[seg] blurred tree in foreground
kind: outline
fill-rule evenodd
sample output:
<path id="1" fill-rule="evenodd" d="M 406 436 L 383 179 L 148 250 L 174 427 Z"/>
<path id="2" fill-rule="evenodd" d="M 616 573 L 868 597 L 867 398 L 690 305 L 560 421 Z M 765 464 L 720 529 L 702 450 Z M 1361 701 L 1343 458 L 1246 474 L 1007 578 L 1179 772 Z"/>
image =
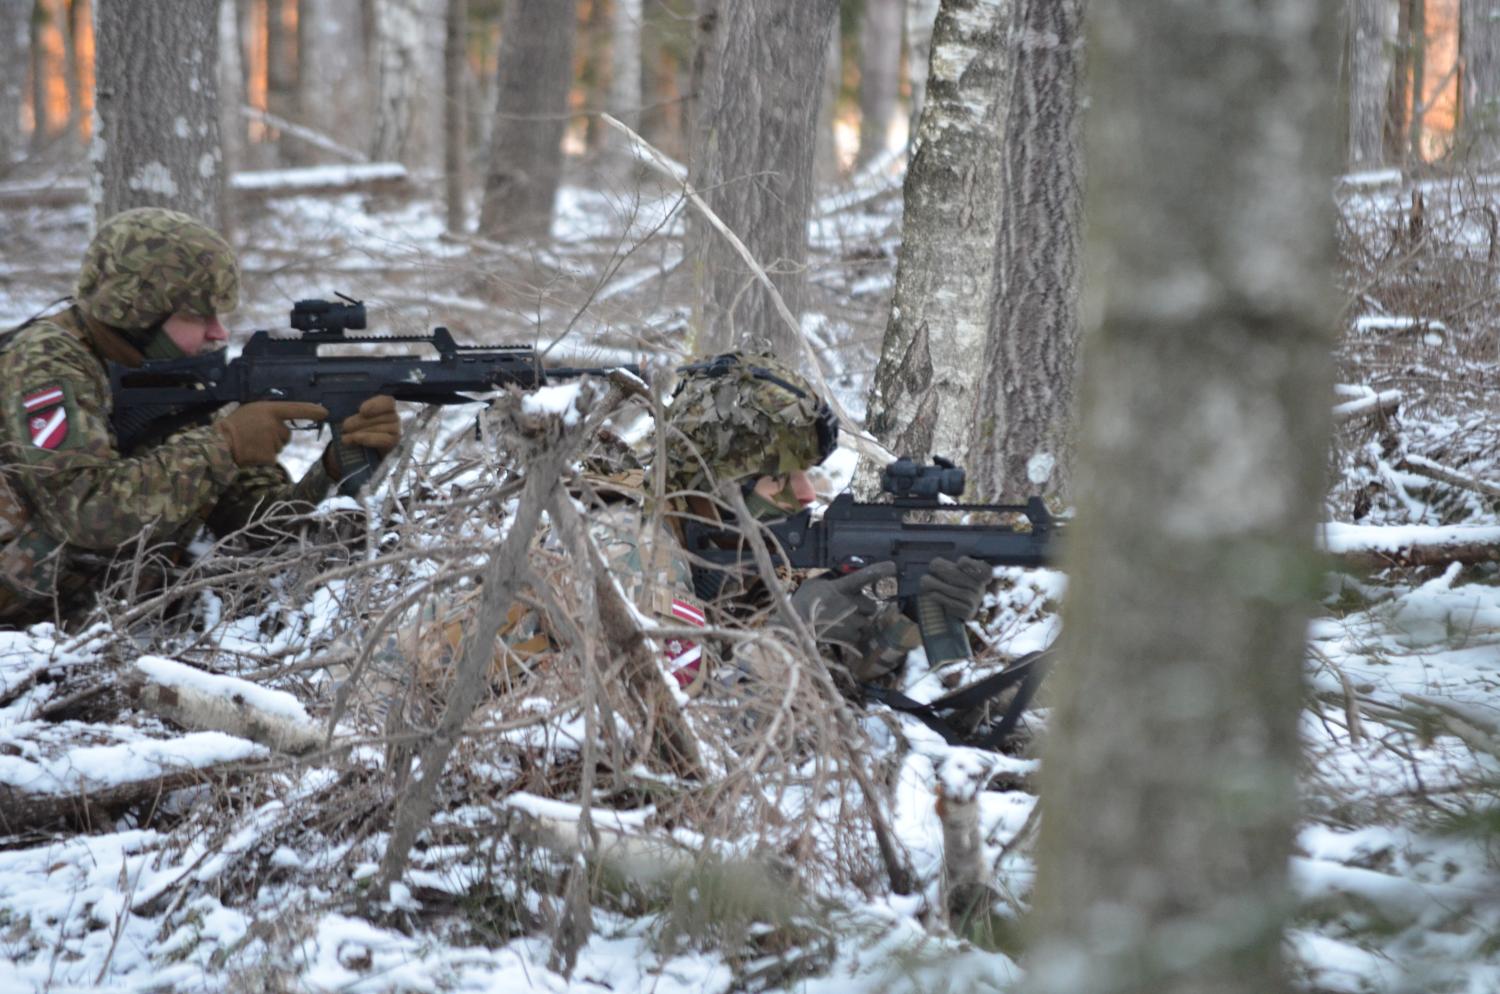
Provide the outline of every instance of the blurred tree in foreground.
<path id="1" fill-rule="evenodd" d="M 1301 678 L 1307 617 L 1319 572 L 1312 541 L 1323 491 L 1335 315 L 1331 178 L 1337 162 L 1334 99 L 1325 77 L 1336 47 L 1334 5 L 1268 0 L 1250 10 L 1236 0 L 1210 0 L 1188 11 L 1174 0 L 1092 0 L 1089 6 L 1090 75 L 1088 260 L 1098 325 L 1087 345 L 1076 526 L 1069 532 L 1064 565 L 1072 577 L 1046 747 L 1030 991 L 1261 994 L 1286 989 L 1281 948 L 1295 820 Z"/>

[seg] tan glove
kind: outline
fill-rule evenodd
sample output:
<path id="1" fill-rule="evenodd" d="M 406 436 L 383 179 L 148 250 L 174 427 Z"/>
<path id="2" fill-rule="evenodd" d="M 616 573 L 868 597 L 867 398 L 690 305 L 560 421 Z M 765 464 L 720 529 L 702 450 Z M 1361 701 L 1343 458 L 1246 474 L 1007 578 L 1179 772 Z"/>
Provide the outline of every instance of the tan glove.
<path id="1" fill-rule="evenodd" d="M 228 415 L 215 423 L 215 427 L 227 438 L 235 464 L 242 467 L 272 465 L 291 436 L 287 421 L 300 420 L 324 421 L 328 414 L 326 408 L 317 404 L 282 401 L 257 401 L 242 405 Z"/>
<path id="2" fill-rule="evenodd" d="M 356 413 L 344 419 L 340 427 L 340 442 L 344 447 L 373 449 L 383 457 L 395 448 L 400 438 L 401 424 L 394 399 L 386 395 L 377 395 L 364 401 Z M 324 452 L 324 465 L 330 476 L 336 480 L 344 474 L 336 449 L 340 446 L 330 445 Z"/>

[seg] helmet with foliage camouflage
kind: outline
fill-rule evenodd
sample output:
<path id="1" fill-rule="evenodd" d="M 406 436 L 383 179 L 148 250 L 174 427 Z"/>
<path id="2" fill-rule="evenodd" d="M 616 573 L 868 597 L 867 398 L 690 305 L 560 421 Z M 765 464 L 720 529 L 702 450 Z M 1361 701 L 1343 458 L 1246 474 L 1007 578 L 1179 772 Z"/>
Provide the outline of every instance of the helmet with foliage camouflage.
<path id="1" fill-rule="evenodd" d="M 773 356 L 762 354 L 728 353 L 681 368 L 681 380 L 668 414 L 667 451 L 667 480 L 672 489 L 707 491 L 711 483 L 787 473 L 821 463 L 836 446 L 837 420 L 807 380 Z"/>
<path id="2" fill-rule="evenodd" d="M 221 235 L 187 214 L 162 208 L 149 207 L 126 210 L 103 223 L 86 251 L 74 295 L 82 313 L 105 324 L 128 331 L 152 328 L 176 312 L 207 316 L 230 312 L 238 305 L 239 269 L 233 250 Z"/>

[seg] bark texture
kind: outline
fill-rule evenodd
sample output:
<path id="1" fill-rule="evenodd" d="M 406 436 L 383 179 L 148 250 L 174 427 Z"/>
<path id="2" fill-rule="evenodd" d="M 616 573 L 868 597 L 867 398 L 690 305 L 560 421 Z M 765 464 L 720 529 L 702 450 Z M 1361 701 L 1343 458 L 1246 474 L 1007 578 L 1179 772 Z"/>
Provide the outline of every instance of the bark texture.
<path id="1" fill-rule="evenodd" d="M 866 0 L 860 39 L 860 108 L 861 114 L 860 141 L 857 163 L 862 164 L 885 151 L 898 100 L 901 64 L 901 47 L 904 0 Z"/>
<path id="2" fill-rule="evenodd" d="M 1491 162 L 1500 150 L 1500 0 L 1463 0 L 1461 7 L 1461 43 L 1463 126 L 1466 139 L 1483 163 Z"/>
<path id="3" fill-rule="evenodd" d="M 959 437 L 971 419 L 992 302 L 1004 161 L 1001 147 L 1011 103 L 1011 48 L 1006 44 L 1016 6 L 1014 0 L 943 0 L 935 23 L 930 74 L 918 139 L 905 179 L 903 230 L 893 301 L 869 404 L 868 426 L 874 436 L 895 453 L 923 459 L 935 453 L 957 459 L 968 445 Z"/>
<path id="4" fill-rule="evenodd" d="M 1348 114 L 1347 158 L 1350 169 L 1370 168 L 1380 164 L 1384 157 L 1383 136 L 1385 125 L 1388 82 L 1391 69 L 1389 51 L 1394 40 L 1390 35 L 1387 0 L 1347 0 Z"/>
<path id="5" fill-rule="evenodd" d="M 1084 0 L 1019 0 L 1012 44 L 1012 80 L 1004 143 L 1004 171 L 989 326 L 972 420 L 940 423 L 937 441 L 946 452 L 964 451 L 972 499 L 1018 502 L 1035 493 L 1069 495 L 1072 414 L 1077 375 L 1080 227 L 1083 170 L 1078 123 L 1083 54 L 1081 32 Z"/>
<path id="6" fill-rule="evenodd" d="M 219 53 L 218 0 L 164 0 L 143 5 L 124 0 L 99 0 L 96 11 L 96 86 L 97 130 L 92 150 L 93 169 L 92 198 L 99 222 L 128 207 L 157 206 L 182 210 L 217 228 L 220 224 L 226 180 L 221 148 L 218 91 Z"/>
<path id="7" fill-rule="evenodd" d="M 1261 994 L 1289 989 L 1280 952 L 1295 820 L 1301 675 L 1307 611 L 1320 573 L 1313 551 L 1329 425 L 1330 351 L 1336 319 L 1331 175 L 1337 167 L 1333 91 L 1323 83 L 1336 51 L 1336 9 L 1302 0 L 1267 0 L 1250 10 L 1236 0 L 1205 0 L 1186 18 L 1176 0 L 1094 0 L 1090 3 L 1089 266 L 1100 321 L 1089 343 L 1075 529 L 1064 553 L 1070 584 L 1045 764 L 1030 991 Z"/>
<path id="8" fill-rule="evenodd" d="M 575 0 L 510 0 L 505 9 L 499 59 L 499 94 L 480 222 L 480 232 L 490 238 L 507 239 L 543 238 L 549 232 L 562 163 L 561 141 L 566 127 L 577 22 Z"/>
<path id="9" fill-rule="evenodd" d="M 32 5 L 31 0 L 0 0 L 0 175 L 22 154 L 21 115 L 28 67 L 27 52 L 29 41 L 29 17 Z"/>
<path id="10" fill-rule="evenodd" d="M 807 225 L 811 204 L 818 102 L 829 36 L 837 18 L 838 0 L 765 0 L 755 3 L 726 2 L 700 20 L 703 71 L 697 99 L 694 150 L 690 173 L 693 186 L 768 272 L 793 315 L 801 314 L 806 286 Z M 776 315 L 771 299 L 727 241 L 699 221 L 692 226 L 688 253 L 693 265 L 700 314 L 694 351 L 719 351 L 751 343 L 770 347 L 784 355 L 796 355 L 795 336 Z"/>

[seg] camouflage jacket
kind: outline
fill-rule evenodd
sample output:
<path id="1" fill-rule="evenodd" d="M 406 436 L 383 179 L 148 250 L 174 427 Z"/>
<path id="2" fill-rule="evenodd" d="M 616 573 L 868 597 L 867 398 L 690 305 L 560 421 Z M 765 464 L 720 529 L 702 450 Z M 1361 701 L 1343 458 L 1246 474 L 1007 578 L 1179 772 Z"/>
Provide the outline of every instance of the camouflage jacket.
<path id="1" fill-rule="evenodd" d="M 243 528 L 267 508 L 286 502 L 314 502 L 326 495 L 330 481 L 319 463 L 295 486 L 281 467 L 237 468 L 225 438 L 210 423 L 189 427 L 126 455 L 119 453 L 110 426 L 111 401 L 106 360 L 138 365 L 141 354 L 110 330 L 86 321 L 75 308 L 19 330 L 0 352 L 0 380 L 8 392 L 0 422 L 0 467 L 10 498 L 0 514 L 0 620 L 13 624 L 51 615 L 54 598 L 80 592 L 97 573 L 101 559 L 124 550 L 150 549 L 174 557 L 205 523 L 219 536 Z"/>

